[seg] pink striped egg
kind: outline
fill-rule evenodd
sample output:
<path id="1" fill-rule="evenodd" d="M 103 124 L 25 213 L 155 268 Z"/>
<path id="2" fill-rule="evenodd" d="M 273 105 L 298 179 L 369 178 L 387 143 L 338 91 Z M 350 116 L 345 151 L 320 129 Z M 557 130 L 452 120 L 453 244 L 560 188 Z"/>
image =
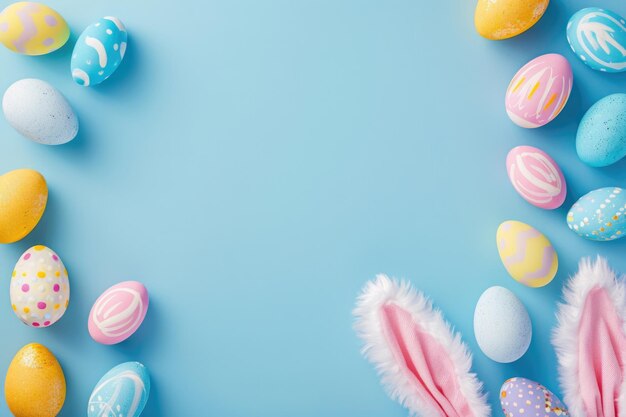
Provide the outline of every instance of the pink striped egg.
<path id="1" fill-rule="evenodd" d="M 540 149 L 529 146 L 519 146 L 512 149 L 508 154 L 506 161 L 507 173 L 514 188 L 526 201 L 538 207 L 546 209 L 555 209 L 561 206 L 565 200 L 567 192 L 566 182 L 561 170 L 555 161 L 548 155 Z"/>
<path id="2" fill-rule="evenodd" d="M 148 292 L 144 285 L 136 281 L 126 281 L 113 286 L 105 291 L 96 301 L 91 310 L 88 321 L 88 327 L 91 337 L 97 342 L 108 345 L 120 343 L 130 337 L 139 327 L 143 321 L 147 312 L 149 304 Z"/>
<path id="3" fill-rule="evenodd" d="M 573 79 L 572 69 L 566 58 L 559 54 L 546 54 L 533 59 L 525 65 L 515 74 L 508 87 L 505 99 L 506 111 L 513 122 L 524 128 L 536 128 L 544 125 L 556 118 L 567 102 L 572 89 Z"/>

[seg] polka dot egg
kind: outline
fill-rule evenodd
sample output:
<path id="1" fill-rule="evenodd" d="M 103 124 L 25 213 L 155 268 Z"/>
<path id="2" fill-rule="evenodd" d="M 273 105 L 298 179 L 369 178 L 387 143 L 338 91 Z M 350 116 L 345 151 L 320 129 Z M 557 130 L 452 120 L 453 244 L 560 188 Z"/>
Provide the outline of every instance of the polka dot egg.
<path id="1" fill-rule="evenodd" d="M 569 414 L 562 402 L 552 392 L 542 385 L 536 382 L 521 377 L 517 377 L 506 380 L 501 388 L 500 395 L 500 400 L 503 412 L 506 417 L 545 417 L 568 416 Z"/>
<path id="2" fill-rule="evenodd" d="M 47 327 L 55 323 L 64 315 L 69 303 L 70 290 L 67 270 L 60 258 L 53 250 L 42 245 L 37 245 L 29 249 L 21 256 L 12 273 L 10 289 L 10 297 L 13 309 L 18 317 L 26 324 L 33 327 Z"/>

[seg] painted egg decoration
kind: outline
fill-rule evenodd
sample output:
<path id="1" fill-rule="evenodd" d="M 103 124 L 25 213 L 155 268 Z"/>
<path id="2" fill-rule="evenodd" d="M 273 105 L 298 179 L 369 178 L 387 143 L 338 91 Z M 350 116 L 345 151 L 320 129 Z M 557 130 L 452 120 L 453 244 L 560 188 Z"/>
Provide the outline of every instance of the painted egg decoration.
<path id="1" fill-rule="evenodd" d="M 474 316 L 474 331 L 476 340 L 483 353 L 492 360 L 501 363 L 508 363 L 516 361 L 524 355 L 530 344 L 532 337 L 532 325 L 526 308 L 516 295 L 506 288 L 495 286 L 486 290 L 479 299 L 476 305 Z"/>
<path id="2" fill-rule="evenodd" d="M 555 209 L 561 206 L 565 200 L 567 192 L 566 182 L 562 172 L 557 163 L 548 155 L 540 149 L 529 146 L 519 146 L 512 149 L 507 155 L 506 164 L 508 176 L 513 186 L 520 196 L 533 205 L 545 209 Z"/>
<path id="3" fill-rule="evenodd" d="M 0 243 L 11 243 L 21 240 L 33 230 L 43 215 L 47 204 L 48 190 L 45 179 L 39 172 L 29 169 L 19 169 L 0 175 Z"/>
<path id="4" fill-rule="evenodd" d="M 10 125 L 23 136 L 37 143 L 48 145 L 57 145 L 64 144 L 72 140 L 77 136 L 79 128 L 79 122 L 71 106 L 60 91 L 44 81 L 36 79 L 22 79 L 12 84 L 6 91 L 3 97 L 2 106 L 5 118 Z"/>
<path id="5" fill-rule="evenodd" d="M 567 38 L 572 50 L 579 59 L 592 69 L 604 72 L 621 72 L 626 70 L 626 20 L 616 13 L 609 10 L 594 7 L 590 7 L 581 10 L 574 14 L 570 19 L 567 26 Z"/>
<path id="6" fill-rule="evenodd" d="M 582 162 L 593 167 L 604 167 L 614 163 L 626 156 L 626 94 L 618 93 L 604 97 L 594 104 L 585 114 L 579 124 L 576 137 L 576 151 Z"/>
<path id="7" fill-rule="evenodd" d="M 67 271 L 60 258 L 54 251 L 44 245 L 37 245 L 27 250 L 19 259 L 12 273 L 10 289 L 10 296 L 12 307 L 18 318 L 31 327 L 47 327 L 55 323 L 64 315 L 69 303 L 70 289 Z"/>
<path id="8" fill-rule="evenodd" d="M 69 26 L 61 15 L 46 5 L 34 2 L 18 2 L 10 5 L 0 12 L 0 41 L 9 49 L 17 53 L 28 55 L 41 55 L 50 53 L 62 47 L 69 40 L 70 31 Z"/>
<path id="9" fill-rule="evenodd" d="M 5 381 L 5 397 L 7 405 L 14 417 L 56 417 L 62 409 L 66 395 L 66 384 L 63 371 L 56 357 L 44 346 L 36 343 L 32 343 L 25 346 L 17 352 L 9 366 Z"/>
<path id="10" fill-rule="evenodd" d="M 488 39 L 495 40 L 500 40 L 510 38 L 519 35 L 534 25 L 543 15 L 549 4 L 549 0 L 478 0 L 474 18 L 476 30 L 482 36 Z"/>
<path id="11" fill-rule="evenodd" d="M 88 405 L 88 417 L 118 416 L 129 417 L 138 417 L 142 412 L 148 400 L 150 389 L 150 378 L 147 368 L 142 364 L 138 362 L 126 362 L 115 367 L 105 374 L 96 385 L 90 397 Z"/>
<path id="12" fill-rule="evenodd" d="M 550 283 L 556 275 L 558 268 L 558 256 L 550 241 L 540 232 L 531 226 L 522 222 L 510 220 L 502 223 L 497 230 L 496 238 L 499 255 L 505 268 L 512 278 L 524 285 L 534 288 L 542 287 Z"/>
<path id="13" fill-rule="evenodd" d="M 91 337 L 97 342 L 108 345 L 117 344 L 127 339 L 139 328 L 145 317 L 149 304 L 149 298 L 147 290 L 144 285 L 136 281 L 127 281 L 115 285 L 108 289 L 97 299 L 92 308 L 89 316 L 88 327 Z"/>
<path id="14" fill-rule="evenodd" d="M 92 86 L 100 84 L 111 76 L 120 65 L 125 55 L 127 46 L 127 32 L 123 23 L 116 17 L 107 16 L 102 18 L 86 28 L 77 41 L 73 53 L 71 61 L 71 68 L 72 76 L 76 83 L 83 86 Z"/>
<path id="15" fill-rule="evenodd" d="M 624 212 L 626 209 L 626 195 L 623 189 L 618 187 L 607 187 L 594 190 L 583 196 L 573 205 L 567 215 L 567 223 L 569 228 L 581 237 L 591 240 L 598 241 L 609 241 L 621 238 L 626 235 L 626 217 Z"/>
<path id="16" fill-rule="evenodd" d="M 535 128 L 545 125 L 557 117 L 568 101 L 573 86 L 573 76 L 571 66 L 566 58 L 558 54 L 548 54 L 537 57 L 526 64 L 515 74 L 508 87 L 505 98 L 505 105 L 508 116 L 517 125 L 526 128 Z"/>
<path id="17" fill-rule="evenodd" d="M 531 416 L 550 417 L 568 416 L 570 414 L 559 398 L 544 386 L 538 383 L 525 378 L 517 377 L 506 380 L 500 389 L 500 400 L 502 409 L 506 417 L 527 417 Z"/>

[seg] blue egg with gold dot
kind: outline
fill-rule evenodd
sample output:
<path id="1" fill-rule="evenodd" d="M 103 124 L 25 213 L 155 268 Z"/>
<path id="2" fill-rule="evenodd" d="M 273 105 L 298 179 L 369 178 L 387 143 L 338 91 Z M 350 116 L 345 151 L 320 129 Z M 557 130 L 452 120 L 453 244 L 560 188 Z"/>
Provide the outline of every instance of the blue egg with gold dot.
<path id="1" fill-rule="evenodd" d="M 580 236 L 587 239 L 597 241 L 609 241 L 621 238 L 626 235 L 626 191 L 618 187 L 607 187 L 594 190 L 583 196 L 573 205 L 567 215 L 567 222 L 570 229 Z"/>

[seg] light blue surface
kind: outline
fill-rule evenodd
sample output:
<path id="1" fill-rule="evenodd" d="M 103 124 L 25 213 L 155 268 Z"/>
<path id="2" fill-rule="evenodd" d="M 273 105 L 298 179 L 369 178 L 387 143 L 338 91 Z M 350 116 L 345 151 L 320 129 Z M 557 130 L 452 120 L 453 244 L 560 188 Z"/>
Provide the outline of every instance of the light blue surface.
<path id="1" fill-rule="evenodd" d="M 0 369 L 4 371 L 15 352 L 29 341 L 44 343 L 58 356 L 67 376 L 68 396 L 62 417 L 85 415 L 89 394 L 100 377 L 117 363 L 138 359 L 151 370 L 152 390 L 144 416 L 294 417 L 402 417 L 408 413 L 386 397 L 371 366 L 361 358 L 350 312 L 361 286 L 379 272 L 407 278 L 433 298 L 475 352 L 475 370 L 485 382 L 497 417 L 497 392 L 504 379 L 517 375 L 540 381 L 557 394 L 555 355 L 549 341 L 562 284 L 582 256 L 606 254 L 614 267 L 626 272 L 626 240 L 604 243 L 585 241 L 567 229 L 565 217 L 569 206 L 588 190 L 626 183 L 626 161 L 604 169 L 587 168 L 575 155 L 576 124 L 587 108 L 605 94 L 625 91 L 626 74 L 610 75 L 590 70 L 570 52 L 564 32 L 569 16 L 590 2 L 554 0 L 542 20 L 523 36 L 497 43 L 480 38 L 473 28 L 474 1 L 422 1 L 324 0 L 236 0 L 173 2 L 167 7 L 157 2 L 113 0 L 88 4 L 76 0 L 48 2 L 71 23 L 72 39 L 100 16 L 113 15 L 123 20 L 129 31 L 128 53 L 118 72 L 98 88 L 88 89 L 75 85 L 69 72 L 72 44 L 47 57 L 21 57 L 0 48 L 0 89 L 23 77 L 42 77 L 64 92 L 81 119 L 81 133 L 73 143 L 52 149 L 23 139 L 0 120 L 1 171 L 24 167 L 40 169 L 50 184 L 49 208 L 37 229 L 24 241 L 0 248 L 0 273 L 5 287 L 0 309 Z M 50 329 L 28 329 L 13 315 L 9 301 L 9 275 L 18 256 L 34 243 L 46 244 L 59 253 L 70 272 L 72 299 L 66 316 Z M 504 91 L 515 72 L 530 59 L 552 51 L 570 58 L 575 76 L 573 95 L 561 115 L 548 126 L 534 130 L 520 129 L 506 117 Z M 472 331 L 473 308 L 483 289 L 498 284 L 513 290 L 528 308 L 535 329 L 530 351 L 518 363 L 498 365 L 479 352 Z M 559 253 L 561 269 L 552 284 L 542 289 L 527 289 L 509 278 L 499 259 L 495 243 L 496 228 L 508 218 L 533 224 L 551 239 Z M 150 311 L 138 333 L 120 346 L 101 346 L 89 339 L 86 317 L 96 296 L 114 283 L 130 279 L 143 280 L 151 294 Z M 547 151 L 562 167 L 571 191 L 563 208 L 549 212 L 531 206 L 515 193 L 505 173 L 505 155 L 516 145 L 532 145 Z M 610 2 L 612 10 L 626 15 L 626 4 Z"/>

